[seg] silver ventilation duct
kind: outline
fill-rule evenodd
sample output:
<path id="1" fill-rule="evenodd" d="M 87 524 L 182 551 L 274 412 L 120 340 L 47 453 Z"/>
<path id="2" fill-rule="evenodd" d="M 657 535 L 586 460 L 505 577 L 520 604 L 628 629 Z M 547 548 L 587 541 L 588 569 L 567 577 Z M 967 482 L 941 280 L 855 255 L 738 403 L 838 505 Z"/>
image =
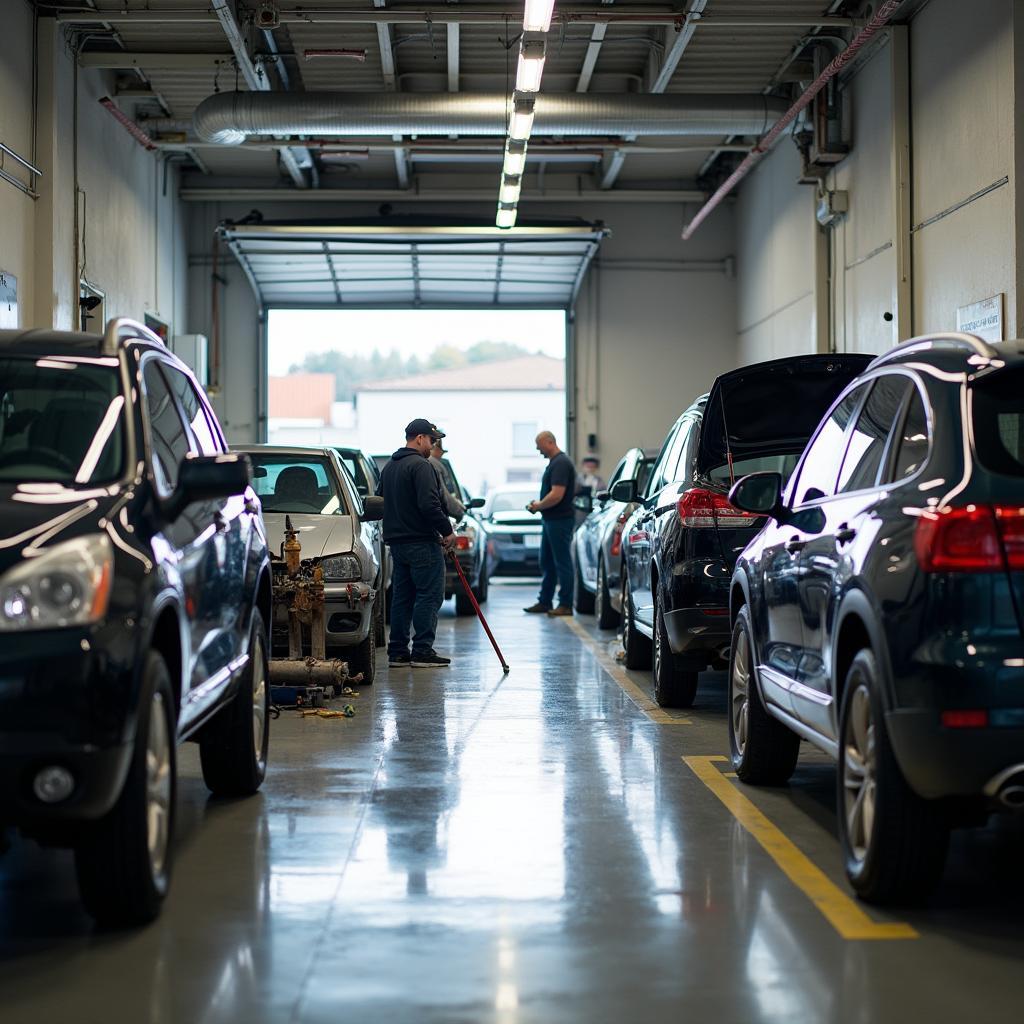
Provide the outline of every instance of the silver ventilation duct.
<path id="1" fill-rule="evenodd" d="M 306 93 L 234 92 L 211 95 L 198 106 L 192 118 L 196 133 L 204 141 L 226 145 L 239 145 L 249 136 L 354 136 L 433 135 L 502 136 L 507 131 L 510 105 L 505 94 L 440 93 L 432 94 L 313 92 Z M 619 94 L 541 94 L 537 99 L 533 135 L 585 136 L 600 135 L 677 136 L 761 135 L 786 111 L 787 102 L 759 95 Z"/>

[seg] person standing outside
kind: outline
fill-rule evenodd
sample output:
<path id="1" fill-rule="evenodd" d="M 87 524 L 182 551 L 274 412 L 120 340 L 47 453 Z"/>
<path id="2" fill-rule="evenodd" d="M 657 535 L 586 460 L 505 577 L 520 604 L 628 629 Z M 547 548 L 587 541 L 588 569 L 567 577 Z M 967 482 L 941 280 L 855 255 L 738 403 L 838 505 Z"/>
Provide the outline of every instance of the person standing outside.
<path id="1" fill-rule="evenodd" d="M 433 649 L 438 613 L 444 598 L 444 555 L 455 547 L 455 535 L 444 505 L 441 486 L 428 460 L 432 446 L 444 434 L 426 419 L 417 418 L 406 427 L 406 445 L 395 452 L 382 469 L 380 491 L 384 499 L 383 536 L 390 548 L 392 561 L 392 601 L 388 653 L 390 666 L 447 667 L 451 660 L 438 655 Z M 410 627 L 413 634 L 410 654 Z"/>
<path id="2" fill-rule="evenodd" d="M 442 459 L 446 452 L 441 439 L 447 435 L 442 434 L 434 443 L 428 460 L 435 472 L 442 490 L 442 499 L 448 515 L 458 522 L 465 516 L 465 506 L 453 492 L 451 479 Z"/>
<path id="3" fill-rule="evenodd" d="M 554 434 L 544 430 L 536 438 L 536 449 L 549 461 L 541 482 L 540 499 L 531 502 L 527 507 L 530 512 L 539 512 L 542 517 L 542 539 L 540 557 L 542 580 L 537 602 L 523 611 L 534 614 L 544 613 L 560 616 L 571 616 L 574 584 L 571 554 L 571 541 L 574 524 L 575 467 L 567 455 L 559 449 Z M 552 606 L 557 582 L 558 586 L 558 606 Z"/>

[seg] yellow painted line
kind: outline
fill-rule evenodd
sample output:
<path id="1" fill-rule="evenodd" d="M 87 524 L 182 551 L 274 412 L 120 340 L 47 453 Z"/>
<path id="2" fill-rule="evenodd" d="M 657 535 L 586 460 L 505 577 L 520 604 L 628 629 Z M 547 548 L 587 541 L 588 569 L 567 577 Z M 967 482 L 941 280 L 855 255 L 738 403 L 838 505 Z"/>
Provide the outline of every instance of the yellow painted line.
<path id="1" fill-rule="evenodd" d="M 692 719 L 677 716 L 659 707 L 652 697 L 639 687 L 609 655 L 601 643 L 595 640 L 574 618 L 565 617 L 558 619 L 569 628 L 591 649 L 602 668 L 625 693 L 632 702 L 649 720 L 666 725 L 692 725 Z"/>
<path id="2" fill-rule="evenodd" d="M 788 877 L 815 905 L 840 935 L 846 940 L 886 940 L 919 938 L 918 933 L 908 924 L 901 922 L 877 922 L 871 919 L 857 902 L 838 887 L 746 797 L 736 788 L 714 764 L 728 760 L 722 756 L 693 756 L 682 758 L 700 780 L 718 797 L 745 830 L 757 841 Z"/>

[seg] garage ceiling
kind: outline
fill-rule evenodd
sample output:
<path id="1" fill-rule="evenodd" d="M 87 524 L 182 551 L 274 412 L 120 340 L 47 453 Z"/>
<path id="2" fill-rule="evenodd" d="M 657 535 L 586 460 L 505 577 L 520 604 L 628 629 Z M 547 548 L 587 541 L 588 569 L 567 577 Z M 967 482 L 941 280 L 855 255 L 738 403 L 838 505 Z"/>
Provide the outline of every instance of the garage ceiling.
<path id="1" fill-rule="evenodd" d="M 605 233 L 600 225 L 517 228 L 509 232 L 492 227 L 398 226 L 361 226 L 260 224 L 223 226 L 221 236 L 240 262 L 262 305 L 291 307 L 444 308 L 458 307 L 571 308 L 587 267 Z"/>

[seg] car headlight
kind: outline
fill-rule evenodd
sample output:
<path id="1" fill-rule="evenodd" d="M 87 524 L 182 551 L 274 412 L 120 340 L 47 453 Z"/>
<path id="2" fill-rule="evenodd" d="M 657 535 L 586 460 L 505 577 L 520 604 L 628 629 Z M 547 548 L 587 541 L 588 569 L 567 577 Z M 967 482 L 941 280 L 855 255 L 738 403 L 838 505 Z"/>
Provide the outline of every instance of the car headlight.
<path id="1" fill-rule="evenodd" d="M 113 576 L 113 555 L 111 542 L 106 535 L 96 535 L 65 542 L 19 565 L 0 580 L 0 633 L 28 629 L 47 629 L 85 625 L 98 621 L 106 614 Z"/>
<path id="2" fill-rule="evenodd" d="M 360 563 L 357 557 L 351 554 L 333 556 L 322 559 L 320 563 L 324 576 L 325 581 L 334 582 L 347 582 L 361 579 L 362 571 Z"/>

